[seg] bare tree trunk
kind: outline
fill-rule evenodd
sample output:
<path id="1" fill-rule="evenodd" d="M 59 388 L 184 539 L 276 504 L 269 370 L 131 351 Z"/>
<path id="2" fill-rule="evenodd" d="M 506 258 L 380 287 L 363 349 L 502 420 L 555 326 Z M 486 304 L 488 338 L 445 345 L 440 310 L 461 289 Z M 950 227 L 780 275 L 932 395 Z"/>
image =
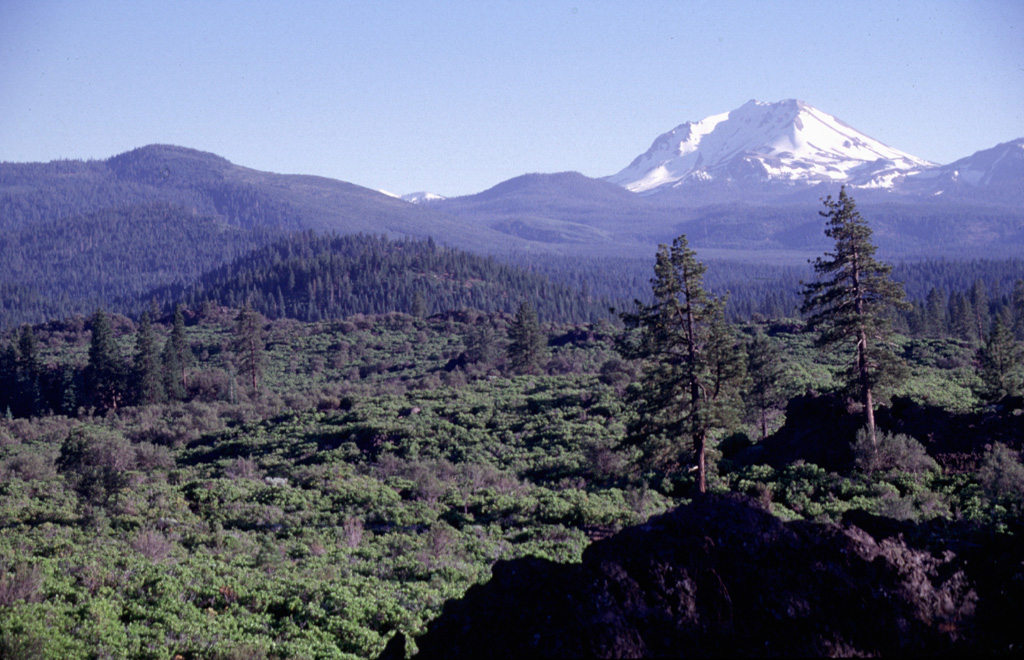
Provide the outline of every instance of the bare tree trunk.
<path id="1" fill-rule="evenodd" d="M 254 340 L 250 340 L 250 356 L 251 378 L 252 389 L 255 392 L 257 388 L 257 348 Z"/>
<path id="2" fill-rule="evenodd" d="M 875 422 L 873 407 L 873 397 L 871 389 L 866 357 L 867 341 L 864 331 L 861 330 L 858 345 L 858 362 L 859 378 L 862 394 L 862 401 L 864 408 L 869 436 L 873 450 L 877 450 L 877 442 Z"/>
<path id="3" fill-rule="evenodd" d="M 871 389 L 869 387 L 864 390 L 864 401 L 869 435 L 873 449 L 877 452 L 877 442 L 875 422 L 873 408 L 873 402 Z"/>
<path id="4" fill-rule="evenodd" d="M 858 370 L 858 379 L 861 386 L 862 396 L 869 437 L 873 451 L 877 451 L 877 441 L 872 396 L 867 358 L 868 339 L 863 323 L 864 306 L 865 302 L 860 283 L 860 271 L 859 254 L 855 248 L 852 257 L 852 277 L 859 328 L 857 348 Z"/>
<path id="5" fill-rule="evenodd" d="M 706 472 L 705 449 L 705 436 L 703 432 L 700 432 L 695 435 L 694 442 L 697 455 L 698 479 L 698 491 L 701 495 L 706 493 Z"/>

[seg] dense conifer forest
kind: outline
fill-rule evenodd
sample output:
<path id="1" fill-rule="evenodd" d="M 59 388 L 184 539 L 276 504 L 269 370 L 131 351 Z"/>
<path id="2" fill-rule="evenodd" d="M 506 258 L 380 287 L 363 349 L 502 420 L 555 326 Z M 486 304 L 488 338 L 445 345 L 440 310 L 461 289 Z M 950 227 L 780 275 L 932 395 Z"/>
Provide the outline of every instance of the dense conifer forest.
<path id="1" fill-rule="evenodd" d="M 23 323 L 90 313 L 99 307 L 137 314 L 141 299 L 151 290 L 166 285 L 185 286 L 209 270 L 212 266 L 246 254 L 281 234 L 269 229 L 243 231 L 210 217 L 197 216 L 182 208 L 165 204 L 149 204 L 120 209 L 105 209 L 86 216 L 51 221 L 18 230 L 6 231 L 0 239 L 0 327 L 9 327 Z"/>
<path id="2" fill-rule="evenodd" d="M 130 233 L 161 231 L 169 244 L 196 230 L 195 244 L 217 242 L 225 261 L 201 274 L 169 249 L 131 256 L 167 264 L 179 279 L 102 276 L 108 291 L 76 290 L 73 275 L 34 261 L 6 265 L 5 291 L 38 305 L 8 304 L 0 352 L 0 658 L 374 658 L 397 632 L 414 642 L 448 600 L 489 579 L 495 561 L 529 556 L 576 563 L 590 544 L 708 493 L 738 493 L 779 519 L 840 522 L 857 515 L 932 528 L 984 530 L 994 538 L 1017 538 L 1024 506 L 1024 279 L 1021 260 L 907 263 L 873 270 L 887 295 L 849 293 L 842 280 L 815 279 L 809 268 L 704 264 L 682 235 L 646 262 L 616 259 L 573 264 L 556 258 L 520 258 L 518 266 L 418 240 L 369 235 L 234 233 L 229 223 L 191 223 L 172 206 L 155 204 L 118 215 L 103 210 L 49 230 L 73 232 L 83 249 L 68 262 L 103 273 L 110 255 L 88 254 L 88 237 L 102 225 Z M 859 228 L 852 249 L 837 243 L 835 259 L 842 269 L 874 239 Z M 33 275 L 67 291 L 66 301 L 32 289 Z M 142 161 L 124 160 L 135 176 L 157 176 Z M 860 338 L 880 343 L 860 360 Z M 50 318 L 26 324 L 28 311 Z"/>
<path id="3" fill-rule="evenodd" d="M 610 299 L 581 295 L 580 291 L 492 259 L 438 246 L 433 241 L 391 240 L 379 235 L 322 236 L 309 232 L 293 235 L 243 257 L 200 278 L 197 284 L 183 291 L 172 290 L 155 293 L 158 302 L 181 301 L 194 308 L 206 301 L 236 307 L 246 302 L 265 315 L 274 318 L 290 317 L 305 321 L 337 319 L 357 313 L 416 312 L 417 316 L 469 308 L 513 314 L 523 300 L 529 299 L 543 319 L 567 322 L 590 322 L 610 318 Z"/>

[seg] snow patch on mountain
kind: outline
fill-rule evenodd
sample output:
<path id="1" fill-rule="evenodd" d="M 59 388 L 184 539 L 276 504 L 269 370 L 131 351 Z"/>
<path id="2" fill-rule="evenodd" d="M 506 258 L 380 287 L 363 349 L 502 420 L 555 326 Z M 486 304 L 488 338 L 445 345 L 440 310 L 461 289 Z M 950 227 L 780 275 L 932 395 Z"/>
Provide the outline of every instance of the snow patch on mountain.
<path id="1" fill-rule="evenodd" d="M 427 203 L 446 199 L 445 197 L 431 192 L 421 191 L 400 196 L 402 200 L 416 204 Z"/>
<path id="2" fill-rule="evenodd" d="M 673 187 L 699 181 L 773 181 L 791 183 L 835 182 L 864 187 L 889 188 L 901 176 L 918 169 L 933 167 L 932 163 L 887 146 L 857 131 L 840 120 L 801 101 L 788 100 L 775 103 L 751 101 L 730 112 L 712 116 L 697 122 L 687 122 L 658 137 L 647 151 L 618 173 L 605 178 L 634 192 L 645 193 L 667 185 Z"/>

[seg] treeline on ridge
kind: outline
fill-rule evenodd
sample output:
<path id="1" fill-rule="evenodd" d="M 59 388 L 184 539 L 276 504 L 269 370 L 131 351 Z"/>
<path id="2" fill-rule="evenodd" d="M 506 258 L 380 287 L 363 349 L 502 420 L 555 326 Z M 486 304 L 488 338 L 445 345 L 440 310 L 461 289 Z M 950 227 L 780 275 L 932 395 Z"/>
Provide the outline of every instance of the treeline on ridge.
<path id="1" fill-rule="evenodd" d="M 319 235 L 306 230 L 263 247 L 203 276 L 197 284 L 188 288 L 168 287 L 151 294 L 166 310 L 179 303 L 194 309 L 206 301 L 235 308 L 247 303 L 270 319 L 287 317 L 305 321 L 336 319 L 355 314 L 374 314 L 398 311 L 420 316 L 468 308 L 489 312 L 515 313 L 524 300 L 530 300 L 541 319 L 568 322 L 591 322 L 612 317 L 608 298 L 592 298 L 567 285 L 552 282 L 546 277 L 485 257 L 437 245 L 433 240 L 393 239 L 362 234 L 348 235 Z"/>
<path id="2" fill-rule="evenodd" d="M 1024 308 L 1024 283 L 1024 259 L 975 259 L 956 261 L 940 259 L 894 263 L 892 278 L 902 284 L 914 308 L 899 312 L 894 320 L 898 329 L 905 334 L 950 337 L 971 340 L 981 340 L 990 321 L 998 317 L 1011 319 L 1015 309 Z M 705 278 L 707 289 L 716 295 L 727 295 L 726 318 L 732 322 L 765 319 L 798 318 L 803 285 L 813 274 L 808 266 L 782 265 L 752 262 L 748 263 L 711 258 L 704 261 L 707 267 Z M 548 255 L 517 256 L 512 263 L 593 296 L 619 301 L 650 301 L 652 260 L 630 257 L 598 257 L 579 259 Z M 965 315 L 975 317 L 974 328 L 967 328 L 962 320 Z"/>

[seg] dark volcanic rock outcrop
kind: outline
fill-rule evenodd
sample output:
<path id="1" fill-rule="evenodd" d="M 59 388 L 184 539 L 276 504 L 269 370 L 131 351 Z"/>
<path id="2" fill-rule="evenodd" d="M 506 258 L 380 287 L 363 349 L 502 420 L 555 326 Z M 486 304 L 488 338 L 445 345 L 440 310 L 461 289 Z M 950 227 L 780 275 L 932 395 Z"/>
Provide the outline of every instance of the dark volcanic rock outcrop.
<path id="1" fill-rule="evenodd" d="M 936 460 L 947 474 L 977 471 L 987 446 L 997 442 L 1019 451 L 1024 448 L 1024 397 L 1009 397 L 981 412 L 955 413 L 934 405 L 923 405 L 905 397 L 894 397 L 890 405 L 879 407 L 875 416 L 880 430 L 895 434 L 905 434 L 921 442 L 930 456 Z M 850 410 L 844 397 L 833 395 L 804 394 L 792 398 L 787 404 L 785 425 L 765 440 L 729 457 L 736 465 L 748 465 L 762 463 L 780 469 L 799 460 L 815 464 L 831 472 L 848 473 L 854 468 L 853 445 L 857 432 L 864 425 L 862 416 Z"/>
<path id="2" fill-rule="evenodd" d="M 803 522 L 783 522 L 745 500 L 729 496 L 711 496 L 594 544 L 585 551 L 582 564 L 564 565 L 534 558 L 496 563 L 490 583 L 471 588 L 461 600 L 447 603 L 442 614 L 417 641 L 420 657 L 623 657 L 732 655 L 773 656 L 930 655 L 968 652 L 1009 653 L 1024 636 L 1005 624 L 1021 607 L 1023 554 L 1018 541 L 990 553 L 970 543 L 933 551 L 909 547 L 900 534 L 879 532 L 877 540 L 858 526 Z M 401 657 L 405 640 L 396 636 L 382 657 Z M 991 573 L 986 580 L 974 580 L 968 565 Z M 983 590 L 991 590 L 993 607 L 985 607 Z"/>

